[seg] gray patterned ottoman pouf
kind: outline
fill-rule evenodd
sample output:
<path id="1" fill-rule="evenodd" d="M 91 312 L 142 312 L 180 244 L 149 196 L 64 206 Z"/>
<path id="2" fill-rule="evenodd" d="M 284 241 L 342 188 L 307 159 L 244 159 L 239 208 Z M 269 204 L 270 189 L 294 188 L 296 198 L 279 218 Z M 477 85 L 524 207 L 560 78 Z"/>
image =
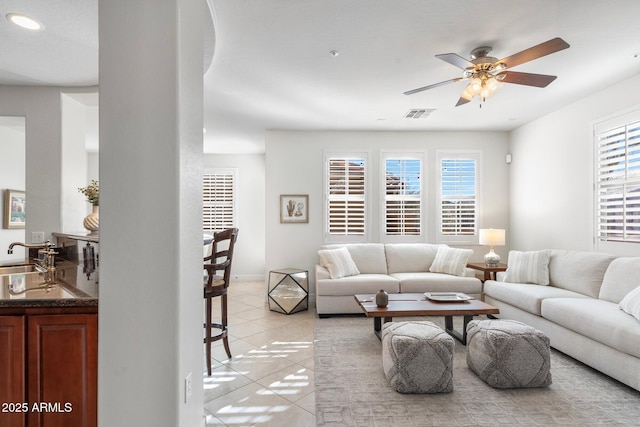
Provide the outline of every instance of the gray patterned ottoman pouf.
<path id="1" fill-rule="evenodd" d="M 504 389 L 511 388 L 542 387 L 550 385 L 552 381 L 550 370 L 550 346 L 548 337 L 534 328 L 523 323 L 511 320 L 472 320 L 467 327 L 467 366 L 490 386 Z"/>
<path id="2" fill-rule="evenodd" d="M 403 321 L 384 324 L 382 331 L 382 359 L 384 372 L 392 387 L 400 393 L 434 393 L 451 392 L 453 388 L 453 354 L 454 342 L 453 338 L 432 322 L 426 321 Z"/>

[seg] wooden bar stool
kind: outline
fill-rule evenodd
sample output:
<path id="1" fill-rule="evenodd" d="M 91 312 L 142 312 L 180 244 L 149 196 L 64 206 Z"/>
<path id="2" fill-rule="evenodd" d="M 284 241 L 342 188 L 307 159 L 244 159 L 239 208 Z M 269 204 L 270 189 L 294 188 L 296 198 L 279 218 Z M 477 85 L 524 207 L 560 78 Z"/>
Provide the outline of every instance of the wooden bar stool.
<path id="1" fill-rule="evenodd" d="M 207 279 L 204 285 L 204 295 L 206 306 L 206 319 L 204 326 L 206 333 L 204 340 L 206 347 L 207 370 L 209 377 L 211 374 L 211 343 L 219 340 L 223 340 L 225 350 L 229 358 L 232 358 L 228 340 L 227 305 L 227 292 L 230 280 L 231 267 L 234 247 L 239 231 L 237 228 L 231 228 L 214 234 L 212 254 L 204 258 L 204 267 L 207 272 Z M 212 299 L 215 297 L 221 297 L 221 318 L 220 322 L 212 322 Z M 216 335 L 212 335 L 212 328 L 221 330 Z M 223 271 L 222 275 L 215 275 L 219 271 Z"/>

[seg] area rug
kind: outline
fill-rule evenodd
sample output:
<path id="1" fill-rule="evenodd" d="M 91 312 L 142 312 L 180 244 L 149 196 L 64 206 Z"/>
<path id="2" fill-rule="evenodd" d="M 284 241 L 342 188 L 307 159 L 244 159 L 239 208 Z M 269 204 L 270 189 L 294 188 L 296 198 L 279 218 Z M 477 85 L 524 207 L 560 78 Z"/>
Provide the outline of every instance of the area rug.
<path id="1" fill-rule="evenodd" d="M 454 353 L 454 388 L 452 393 L 429 395 L 399 394 L 389 386 L 382 369 L 381 343 L 373 333 L 373 320 L 358 316 L 339 316 L 315 320 L 315 389 L 317 426 L 351 426 L 403 427 L 436 426 L 553 426 L 640 425 L 640 393 L 553 349 L 551 359 L 552 385 L 546 388 L 501 390 L 492 388 L 479 379 L 466 365 L 466 347 L 456 341 Z M 423 317 L 413 320 L 430 320 L 444 327 L 443 318 L 431 317 L 427 319 Z"/>

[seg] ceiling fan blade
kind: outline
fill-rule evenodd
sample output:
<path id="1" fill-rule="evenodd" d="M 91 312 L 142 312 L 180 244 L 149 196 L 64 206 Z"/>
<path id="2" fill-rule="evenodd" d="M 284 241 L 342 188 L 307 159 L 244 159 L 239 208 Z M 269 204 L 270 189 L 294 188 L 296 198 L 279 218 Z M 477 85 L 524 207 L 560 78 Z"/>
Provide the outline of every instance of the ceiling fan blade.
<path id="1" fill-rule="evenodd" d="M 500 81 L 507 83 L 517 84 L 544 88 L 557 78 L 557 76 L 539 74 L 516 72 L 510 71 L 506 71 L 497 75 L 496 78 Z"/>
<path id="2" fill-rule="evenodd" d="M 456 105 L 455 105 L 456 107 L 462 105 L 463 105 L 470 102 L 472 100 L 464 97 L 460 97 Z"/>
<path id="3" fill-rule="evenodd" d="M 512 68 L 523 63 L 551 54 L 570 47 L 570 45 L 560 38 L 555 38 L 505 58 L 497 62 L 496 64 L 505 64 L 507 68 Z"/>
<path id="4" fill-rule="evenodd" d="M 472 62 L 454 53 L 448 53 L 444 54 L 439 54 L 434 56 L 448 63 L 464 70 L 469 67 L 473 68 L 476 66 Z"/>
<path id="5" fill-rule="evenodd" d="M 409 95 L 431 89 L 448 84 L 457 82 L 463 80 L 463 78 L 455 78 L 453 79 L 426 86 L 403 92 L 404 95 Z"/>

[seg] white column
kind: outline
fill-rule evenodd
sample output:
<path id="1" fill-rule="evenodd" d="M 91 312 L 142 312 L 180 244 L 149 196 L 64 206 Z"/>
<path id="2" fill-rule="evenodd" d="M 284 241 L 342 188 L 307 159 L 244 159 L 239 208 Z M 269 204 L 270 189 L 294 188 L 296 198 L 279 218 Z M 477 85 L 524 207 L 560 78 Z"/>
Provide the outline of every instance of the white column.
<path id="1" fill-rule="evenodd" d="M 202 150 L 202 18 L 205 2 L 201 0 L 109 0 L 99 2 L 100 50 L 100 243 L 99 386 L 99 426 L 201 426 L 203 411 L 202 375 L 203 367 L 202 319 L 201 176 Z M 185 404 L 185 377 L 192 376 L 192 395 Z"/>

